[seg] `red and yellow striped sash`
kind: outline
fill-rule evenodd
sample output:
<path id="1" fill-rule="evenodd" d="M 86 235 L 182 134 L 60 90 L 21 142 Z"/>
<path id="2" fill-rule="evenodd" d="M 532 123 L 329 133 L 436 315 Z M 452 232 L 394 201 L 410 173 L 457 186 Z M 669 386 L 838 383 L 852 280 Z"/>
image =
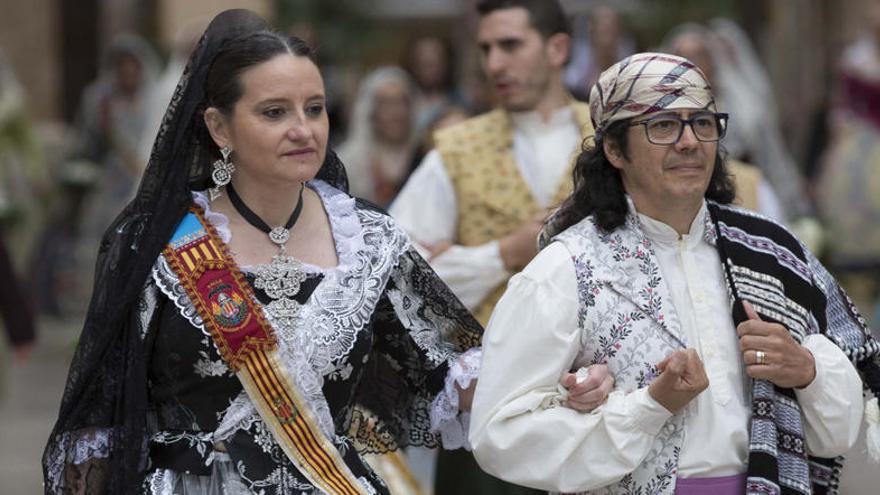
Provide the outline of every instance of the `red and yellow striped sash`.
<path id="1" fill-rule="evenodd" d="M 188 294 L 227 365 L 236 373 L 257 410 L 292 463 L 318 488 L 331 495 L 361 495 L 366 493 L 348 467 L 335 445 L 322 433 L 312 412 L 281 364 L 275 335 L 253 293 L 213 226 L 206 222 L 200 209 L 194 207 L 181 222 L 163 254 Z"/>

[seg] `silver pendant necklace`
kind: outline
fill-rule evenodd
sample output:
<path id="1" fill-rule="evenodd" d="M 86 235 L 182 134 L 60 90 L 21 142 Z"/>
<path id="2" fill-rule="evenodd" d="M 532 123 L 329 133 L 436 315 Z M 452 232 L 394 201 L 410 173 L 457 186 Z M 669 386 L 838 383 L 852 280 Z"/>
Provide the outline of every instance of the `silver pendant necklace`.
<path id="1" fill-rule="evenodd" d="M 298 219 L 302 211 L 304 185 L 300 189 L 299 198 L 294 210 L 285 225 L 271 228 L 242 201 L 230 182 L 226 187 L 231 203 L 238 213 L 251 225 L 267 234 L 271 242 L 278 246 L 279 251 L 268 265 L 259 265 L 255 271 L 254 287 L 263 291 L 272 301 L 264 306 L 264 309 L 279 326 L 291 327 L 301 306 L 294 298 L 299 292 L 302 284 L 307 277 L 302 268 L 302 263 L 286 253 L 286 244 L 290 236 L 290 230 Z"/>

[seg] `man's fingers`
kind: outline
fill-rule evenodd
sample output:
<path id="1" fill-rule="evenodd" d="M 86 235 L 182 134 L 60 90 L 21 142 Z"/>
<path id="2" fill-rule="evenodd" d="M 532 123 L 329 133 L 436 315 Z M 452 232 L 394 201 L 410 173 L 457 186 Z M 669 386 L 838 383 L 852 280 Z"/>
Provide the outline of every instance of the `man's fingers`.
<path id="1" fill-rule="evenodd" d="M 685 372 L 692 375 L 697 374 L 703 373 L 703 363 L 696 349 L 692 348 L 688 348 L 686 351 Z"/>
<path id="2" fill-rule="evenodd" d="M 684 351 L 679 351 L 674 354 L 670 360 L 669 364 L 667 366 L 667 370 L 671 371 L 677 374 L 681 374 L 684 373 L 691 358 L 690 353 L 693 349 L 688 349 Z"/>
<path id="3" fill-rule="evenodd" d="M 666 356 L 666 357 L 656 364 L 656 368 L 662 373 L 665 369 L 669 362 L 671 358 L 672 354 L 671 354 Z"/>
<path id="4" fill-rule="evenodd" d="M 777 363 L 779 358 L 774 354 L 764 351 L 764 361 L 763 363 L 758 363 L 757 353 L 758 351 L 754 349 L 747 350 L 743 352 L 743 360 L 747 366 L 768 366 L 772 363 Z"/>
<path id="5" fill-rule="evenodd" d="M 700 389 L 704 389 L 708 383 L 708 378 L 705 372 L 703 363 L 695 348 L 688 348 L 686 352 L 687 359 L 686 364 L 687 367 L 683 375 L 683 380 L 691 387 L 695 390 Z"/>
<path id="6" fill-rule="evenodd" d="M 670 377 L 670 379 L 674 379 L 683 374 L 686 368 L 687 358 L 686 354 L 682 351 L 676 351 L 676 352 L 667 357 L 667 361 L 662 373 L 658 379 L 663 379 L 665 375 Z"/>
<path id="7" fill-rule="evenodd" d="M 741 337 L 747 335 L 756 335 L 767 336 L 780 333 L 780 331 L 785 329 L 780 325 L 757 320 L 748 320 L 737 325 L 737 334 Z"/>
<path id="8" fill-rule="evenodd" d="M 776 378 L 775 373 L 774 367 L 769 365 L 750 365 L 746 367 L 746 372 L 749 377 L 755 379 L 769 380 L 772 381 Z"/>
<path id="9" fill-rule="evenodd" d="M 760 317 L 751 304 L 747 301 L 743 300 L 742 304 L 744 309 L 747 316 L 750 320 L 755 320 L 762 321 Z"/>
<path id="10" fill-rule="evenodd" d="M 740 338 L 739 345 L 742 352 L 750 349 L 763 350 L 773 349 L 777 347 L 777 340 L 774 338 L 765 336 L 747 335 Z"/>

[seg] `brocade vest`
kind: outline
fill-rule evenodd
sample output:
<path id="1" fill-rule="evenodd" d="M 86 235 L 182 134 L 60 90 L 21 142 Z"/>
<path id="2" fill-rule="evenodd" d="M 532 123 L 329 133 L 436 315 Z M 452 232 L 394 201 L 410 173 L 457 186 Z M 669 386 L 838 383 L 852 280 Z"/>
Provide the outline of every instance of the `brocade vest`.
<path id="1" fill-rule="evenodd" d="M 610 234 L 602 233 L 589 216 L 553 238 L 568 248 L 575 268 L 580 305 L 578 318 L 581 334 L 580 340 L 582 347 L 574 361 L 577 366 L 588 366 L 594 363 L 605 363 L 615 380 L 615 389 L 628 393 L 647 386 L 660 372 L 654 365 L 671 353 L 691 345 L 685 337 L 680 320 L 672 304 L 671 292 L 661 274 L 660 266 L 650 247 L 650 242 L 642 232 L 636 217 L 630 211 L 625 224 Z M 673 495 L 680 451 L 685 431 L 686 409 L 669 418 L 657 434 L 644 461 L 619 481 L 608 486 L 572 495 L 630 495 L 634 494 Z"/>
<path id="2" fill-rule="evenodd" d="M 435 133 L 435 146 L 440 154 L 455 191 L 458 208 L 456 243 L 465 246 L 477 246 L 507 236 L 522 224 L 542 212 L 518 169 L 513 152 L 513 129 L 509 114 L 504 109 L 497 109 Z M 474 314 L 481 324 L 486 325 L 494 307 L 506 287 L 506 280 L 496 287 L 474 310 Z M 583 138 L 593 134 L 588 105 L 572 101 L 571 106 Z M 572 191 L 571 170 L 575 156 L 565 172 L 550 205 L 555 207 L 568 197 Z"/>

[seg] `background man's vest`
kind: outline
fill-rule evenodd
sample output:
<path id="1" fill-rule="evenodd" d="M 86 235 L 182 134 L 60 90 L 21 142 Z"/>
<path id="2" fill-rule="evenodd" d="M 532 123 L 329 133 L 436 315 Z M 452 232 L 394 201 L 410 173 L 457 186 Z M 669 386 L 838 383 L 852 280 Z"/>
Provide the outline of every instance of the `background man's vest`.
<path id="1" fill-rule="evenodd" d="M 513 131 L 508 113 L 500 108 L 440 131 L 435 136 L 436 148 L 440 153 L 456 193 L 458 206 L 457 233 L 455 243 L 465 246 L 478 246 L 505 236 L 541 211 L 519 171 L 512 151 Z M 494 306 L 505 290 L 505 280 L 491 292 L 473 312 L 482 325 L 487 324 Z M 582 138 L 593 134 L 588 105 L 575 101 L 571 106 L 576 120 L 579 124 Z M 552 202 L 554 208 L 570 195 L 572 189 L 571 164 L 563 176 Z"/>

